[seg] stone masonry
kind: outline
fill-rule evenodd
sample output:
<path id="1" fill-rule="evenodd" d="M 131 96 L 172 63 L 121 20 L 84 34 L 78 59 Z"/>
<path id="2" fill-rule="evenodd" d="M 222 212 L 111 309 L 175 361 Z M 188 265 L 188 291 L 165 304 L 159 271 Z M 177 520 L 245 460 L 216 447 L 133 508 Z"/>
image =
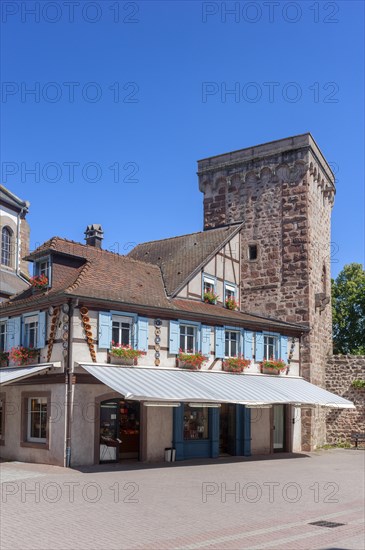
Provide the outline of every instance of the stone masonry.
<path id="1" fill-rule="evenodd" d="M 23 259 L 29 255 L 30 245 L 30 227 L 28 222 L 25 218 L 25 216 L 22 216 L 20 222 L 20 271 L 23 276 L 29 277 L 29 262 Z"/>
<path id="2" fill-rule="evenodd" d="M 365 381 L 365 356 L 347 355 L 334 355 L 328 361 L 326 372 L 326 388 L 330 391 L 352 401 L 357 409 L 343 410 L 333 410 L 327 414 L 327 442 L 333 444 L 344 442 L 350 442 L 351 432 L 358 432 L 365 433 L 365 388 L 360 389 L 352 386 L 353 380 L 361 380 Z"/>
<path id="3" fill-rule="evenodd" d="M 305 134 L 205 159 L 198 162 L 199 187 L 204 194 L 204 229 L 242 222 L 241 241 L 242 278 L 241 287 L 241 305 L 243 310 L 301 324 L 310 328 L 310 332 L 303 336 L 301 350 L 301 373 L 307 380 L 325 388 L 325 368 L 328 356 L 332 354 L 332 323 L 330 297 L 330 224 L 335 192 L 333 172 L 310 134 Z M 325 443 L 325 421 L 315 422 L 310 413 L 303 416 L 302 435 L 302 447 L 305 451 Z M 257 259 L 249 260 L 249 245 L 257 245 Z"/>

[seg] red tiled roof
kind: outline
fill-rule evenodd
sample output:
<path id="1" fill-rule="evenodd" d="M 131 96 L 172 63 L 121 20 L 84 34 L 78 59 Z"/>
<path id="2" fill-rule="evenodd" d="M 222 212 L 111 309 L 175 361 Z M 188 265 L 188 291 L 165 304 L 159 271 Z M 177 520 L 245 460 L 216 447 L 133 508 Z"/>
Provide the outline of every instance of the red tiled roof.
<path id="1" fill-rule="evenodd" d="M 156 265 L 140 261 L 128 256 L 122 256 L 90 246 L 54 237 L 36 249 L 31 256 L 33 260 L 48 251 L 54 254 L 52 265 L 52 286 L 49 290 L 33 292 L 32 287 L 20 293 L 10 300 L 0 304 L 0 310 L 33 306 L 40 307 L 50 302 L 52 298 L 70 296 L 84 297 L 88 299 L 102 300 L 124 304 L 148 307 L 158 310 L 163 310 L 174 318 L 190 314 L 205 322 L 215 324 L 228 324 L 255 328 L 279 330 L 298 333 L 307 328 L 296 325 L 237 311 L 231 311 L 219 305 L 215 306 L 195 300 L 181 299 L 169 299 L 166 294 L 160 268 Z"/>
<path id="2" fill-rule="evenodd" d="M 173 299 L 172 302 L 177 309 L 191 314 L 191 313 L 206 317 L 211 317 L 212 320 L 216 325 L 219 318 L 222 323 L 234 325 L 237 324 L 240 326 L 264 326 L 271 329 L 275 329 L 279 330 L 292 328 L 297 330 L 301 328 L 306 331 L 306 327 L 300 327 L 299 325 L 292 323 L 287 323 L 282 321 L 244 312 L 230 310 L 220 305 L 216 305 L 208 304 L 198 300 L 180 299 Z"/>

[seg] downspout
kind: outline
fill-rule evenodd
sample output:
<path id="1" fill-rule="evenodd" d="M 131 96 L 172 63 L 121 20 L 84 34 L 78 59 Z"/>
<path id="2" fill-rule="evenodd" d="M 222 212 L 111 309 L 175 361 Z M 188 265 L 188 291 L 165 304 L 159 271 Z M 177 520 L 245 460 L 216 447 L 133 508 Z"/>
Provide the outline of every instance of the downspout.
<path id="1" fill-rule="evenodd" d="M 65 442 L 64 449 L 65 447 L 64 467 L 71 467 L 71 434 L 72 424 L 73 402 L 73 320 L 74 304 L 78 302 L 77 298 L 74 302 L 71 298 L 68 302 L 69 311 L 68 312 L 69 325 L 68 330 L 68 344 L 65 368 Z"/>

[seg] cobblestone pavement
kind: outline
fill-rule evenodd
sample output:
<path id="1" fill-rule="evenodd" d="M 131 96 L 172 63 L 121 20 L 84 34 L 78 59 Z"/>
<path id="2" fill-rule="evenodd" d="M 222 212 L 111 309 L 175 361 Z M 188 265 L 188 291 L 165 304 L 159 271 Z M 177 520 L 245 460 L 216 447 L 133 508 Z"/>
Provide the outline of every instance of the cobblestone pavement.
<path id="1" fill-rule="evenodd" d="M 0 532 L 0 550 L 28 550 L 70 549 L 74 550 L 175 549 L 308 549 L 312 550 L 364 549 L 364 450 L 337 449 L 294 456 L 281 455 L 261 460 L 223 459 L 147 466 L 139 464 L 107 465 L 75 470 L 49 466 L 10 462 L 0 463 L 1 493 Z M 342 524 L 336 527 L 309 525 L 317 520 Z"/>

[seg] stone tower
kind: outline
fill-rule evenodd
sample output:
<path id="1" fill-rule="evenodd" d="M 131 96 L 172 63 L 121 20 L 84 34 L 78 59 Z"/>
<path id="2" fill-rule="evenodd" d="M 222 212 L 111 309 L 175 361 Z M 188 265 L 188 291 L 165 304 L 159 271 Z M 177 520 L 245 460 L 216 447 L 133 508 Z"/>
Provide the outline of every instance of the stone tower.
<path id="1" fill-rule="evenodd" d="M 208 229 L 243 221 L 241 244 L 241 304 L 243 310 L 274 317 L 282 320 L 305 325 L 311 329 L 302 339 L 301 354 L 302 376 L 313 383 L 324 387 L 327 356 L 332 353 L 332 321 L 330 299 L 330 224 L 335 192 L 334 175 L 312 136 L 308 133 L 208 158 L 198 161 L 199 188 L 204 194 L 204 229 Z M 325 440 L 325 421 L 316 422 L 308 410 L 302 421 L 302 448 L 307 451 Z"/>

